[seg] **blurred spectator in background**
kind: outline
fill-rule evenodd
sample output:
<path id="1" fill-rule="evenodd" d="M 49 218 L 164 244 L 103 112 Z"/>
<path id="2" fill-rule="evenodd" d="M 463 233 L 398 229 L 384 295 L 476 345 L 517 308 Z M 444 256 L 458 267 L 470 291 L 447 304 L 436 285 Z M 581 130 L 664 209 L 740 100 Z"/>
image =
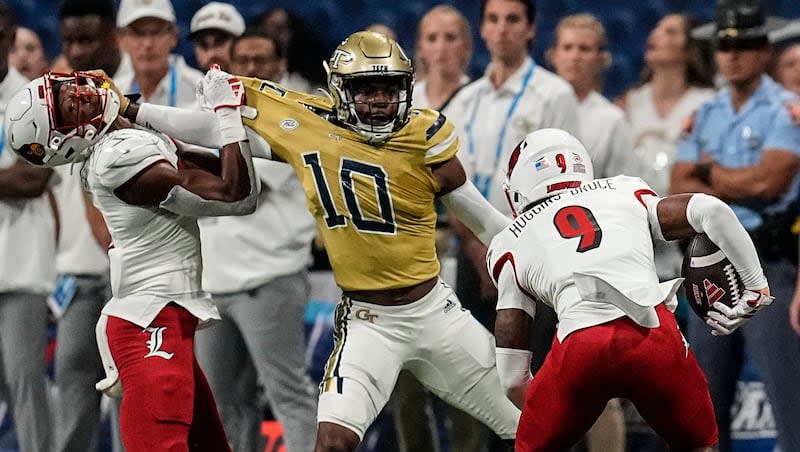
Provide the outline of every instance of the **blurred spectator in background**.
<path id="1" fill-rule="evenodd" d="M 417 30 L 416 61 L 426 75 L 425 80 L 416 83 L 414 89 L 412 103 L 415 108 L 430 108 L 444 110 L 452 97 L 465 85 L 469 82 L 469 76 L 465 73 L 473 52 L 472 32 L 469 23 L 462 13 L 450 5 L 441 4 L 433 7 L 422 17 Z"/>
<path id="2" fill-rule="evenodd" d="M 190 38 L 193 44 L 197 68 L 204 72 L 208 70 L 212 64 L 218 64 L 223 70 L 230 71 L 230 58 L 231 44 L 234 38 L 241 35 L 245 30 L 245 21 L 236 8 L 231 4 L 216 2 L 211 2 L 200 8 L 193 16 L 190 23 Z"/>
<path id="3" fill-rule="evenodd" d="M 795 289 L 796 267 L 792 261 L 797 251 L 790 227 L 796 216 L 800 162 L 800 100 L 764 74 L 771 55 L 764 6 L 757 0 L 721 0 L 717 7 L 715 35 L 715 62 L 727 85 L 714 98 L 704 103 L 684 129 L 676 162 L 672 171 L 672 193 L 701 192 L 712 194 L 729 203 L 756 245 L 775 303 L 730 337 L 714 338 L 708 334 L 706 324 L 698 316 L 689 316 L 688 335 L 700 364 L 707 376 L 720 432 L 720 451 L 731 450 L 731 411 L 745 355 L 754 361 L 761 377 L 774 414 L 780 449 L 784 451 L 800 451 L 800 391 L 792 390 L 800 379 L 800 337 L 793 332 L 787 314 Z"/>
<path id="4" fill-rule="evenodd" d="M 57 287 L 52 299 L 56 306 L 57 328 L 54 377 L 57 390 L 54 399 L 54 452 L 97 451 L 101 393 L 95 390 L 94 384 L 105 376 L 94 331 L 103 306 L 110 297 L 108 250 L 111 239 L 102 215 L 84 195 L 79 171 L 68 166 L 62 166 L 55 169 L 62 182 L 53 189 L 60 220 L 60 238 L 57 251 L 56 266 L 59 276 Z M 61 5 L 59 14 L 64 63 L 70 70 L 86 71 L 98 68 L 115 77 L 130 75 L 133 71 L 129 60 L 117 47 L 114 8 L 112 0 L 67 0 Z M 114 452 L 123 452 L 118 422 L 119 400 L 114 400 L 110 405 L 112 410 L 111 424 Z"/>
<path id="5" fill-rule="evenodd" d="M 25 78 L 32 79 L 40 76 L 49 68 L 49 63 L 40 39 L 36 32 L 26 27 L 18 27 L 17 29 L 13 48 L 9 56 L 9 65 L 17 69 Z"/>
<path id="6" fill-rule="evenodd" d="M 85 71 L 93 69 L 100 69 L 113 78 L 133 77 L 133 68 L 129 57 L 120 50 L 117 41 L 113 4 L 110 0 L 66 0 L 62 5 L 60 11 L 60 30 L 65 67 L 57 68 L 69 72 L 74 70 Z"/>
<path id="7" fill-rule="evenodd" d="M 600 94 L 603 73 L 611 64 L 611 55 L 607 49 L 607 36 L 602 23 L 594 16 L 587 14 L 580 14 L 563 18 L 556 27 L 554 42 L 547 55 L 557 74 L 571 84 L 579 101 L 578 112 L 580 124 L 580 133 L 579 137 L 591 155 L 596 177 L 601 178 L 617 175 L 609 172 L 609 163 L 614 155 L 629 154 L 632 145 L 630 127 L 626 120 L 624 112 Z"/>
<path id="8" fill-rule="evenodd" d="M 562 18 L 556 27 L 553 45 L 546 54 L 557 74 L 571 84 L 578 100 L 578 111 L 581 141 L 591 156 L 596 179 L 617 175 L 608 173 L 608 163 L 613 155 L 630 152 L 631 146 L 630 127 L 626 120 L 624 112 L 600 94 L 603 72 L 611 65 L 611 56 L 607 49 L 607 35 L 604 27 L 597 17 L 589 14 L 579 14 Z M 612 399 L 585 437 L 589 451 L 608 452 L 625 450 L 625 419 L 618 399 Z"/>
<path id="9" fill-rule="evenodd" d="M 483 77 L 466 86 L 457 93 L 444 111 L 455 122 L 461 141 L 459 155 L 467 174 L 485 198 L 503 213 L 510 216 L 511 212 L 502 187 L 509 155 L 519 142 L 529 133 L 540 128 L 553 127 L 565 129 L 574 134 L 578 133 L 577 101 L 572 88 L 567 82 L 534 62 L 529 53 L 533 43 L 536 29 L 536 8 L 534 0 L 481 0 L 480 34 L 489 52 L 491 61 Z M 486 247 L 458 221 L 451 221 L 453 232 L 459 237 L 458 274 L 455 290 L 462 302 L 482 324 L 491 331 L 494 326 L 497 293 L 486 269 Z M 533 329 L 536 333 L 534 359 L 534 367 L 538 369 L 550 346 L 555 328 L 555 316 L 552 309 L 540 303 L 536 323 Z M 455 450 L 483 450 L 487 431 L 477 425 L 465 433 L 464 446 Z"/>
<path id="10" fill-rule="evenodd" d="M 613 156 L 608 169 L 611 173 L 641 177 L 662 197 L 670 192 L 670 174 L 678 149 L 678 142 L 683 124 L 703 102 L 713 97 L 713 71 L 707 42 L 692 38 L 691 31 L 699 22 L 689 16 L 680 14 L 671 14 L 662 18 L 649 35 L 644 56 L 645 65 L 638 85 L 627 92 L 618 102 L 625 112 L 632 129 L 633 151 Z M 657 241 L 655 245 L 656 263 L 659 278 L 663 281 L 675 278 L 680 274 L 682 253 L 678 244 Z"/>
<path id="11" fill-rule="evenodd" d="M 252 21 L 251 25 L 258 27 L 277 37 L 283 47 L 288 63 L 289 78 L 299 85 L 294 79 L 299 78 L 307 80 L 311 87 L 317 87 L 326 86 L 326 76 L 320 64 L 327 59 L 328 50 L 311 27 L 298 15 L 283 8 L 273 8 L 259 15 Z"/>
<path id="12" fill-rule="evenodd" d="M 46 192 L 53 176 L 52 170 L 33 167 L 10 149 L 4 128 L 0 135 L 0 221 L 0 372 L 15 424 L 17 441 L 21 450 L 27 452 L 50 452 L 51 426 L 45 364 L 48 310 L 46 299 L 53 289 L 56 278 L 55 253 L 57 228 L 55 219 Z M 0 109 L 4 120 L 8 101 L 29 81 L 7 62 L 14 42 L 16 27 L 12 11 L 5 3 L 0 2 Z"/>
<path id="13" fill-rule="evenodd" d="M 197 106 L 195 91 L 196 84 L 202 77 L 202 73 L 188 66 L 182 56 L 170 54 L 178 42 L 178 32 L 174 10 L 170 0 L 121 0 L 117 15 L 117 23 L 120 47 L 130 55 L 134 74 L 115 77 L 115 82 L 124 93 L 141 93 L 144 101 L 154 104 L 192 108 Z"/>
<path id="14" fill-rule="evenodd" d="M 310 93 L 311 87 L 304 79 L 290 77 L 287 68 L 288 62 L 276 37 L 259 28 L 250 28 L 241 36 L 235 39 L 231 48 L 232 68 L 235 74 L 252 76 L 260 79 L 274 81 L 292 90 Z"/>
<path id="15" fill-rule="evenodd" d="M 248 216 L 207 218 L 199 219 L 204 267 L 202 286 L 212 294 L 221 316 L 221 321 L 196 334 L 197 358 L 206 375 L 215 397 L 227 433 L 235 451 L 253 452 L 257 450 L 260 418 L 254 418 L 250 413 L 261 412 L 256 385 L 241 385 L 243 366 L 254 365 L 272 411 L 283 427 L 283 437 L 288 452 L 313 451 L 316 432 L 316 394 L 305 370 L 304 310 L 309 298 L 310 285 L 307 270 L 310 259 L 310 248 L 316 229 L 313 218 L 306 209 L 303 190 L 290 165 L 257 158 L 253 167 L 262 184 L 257 211 Z M 286 67 L 276 40 L 257 29 L 251 29 L 233 40 L 231 47 L 231 70 L 234 74 L 266 80 L 279 80 Z"/>
<path id="16" fill-rule="evenodd" d="M 797 94 L 800 94 L 800 20 L 795 20 L 779 30 L 770 34 L 771 40 L 775 49 L 775 57 L 771 71 L 773 78 L 787 89 Z"/>
<path id="17" fill-rule="evenodd" d="M 366 31 L 370 31 L 383 34 L 393 40 L 397 40 L 397 35 L 394 29 L 387 25 L 382 23 L 373 23 L 365 28 Z"/>

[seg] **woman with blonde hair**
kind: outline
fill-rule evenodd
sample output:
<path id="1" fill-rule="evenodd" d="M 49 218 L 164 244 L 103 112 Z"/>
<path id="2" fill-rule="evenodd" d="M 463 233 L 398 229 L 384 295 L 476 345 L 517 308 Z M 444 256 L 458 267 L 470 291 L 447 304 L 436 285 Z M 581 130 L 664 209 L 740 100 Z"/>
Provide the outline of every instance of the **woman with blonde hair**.
<path id="1" fill-rule="evenodd" d="M 433 108 L 441 111 L 457 91 L 471 79 L 465 74 L 473 53 L 472 30 L 466 18 L 459 10 L 450 5 L 440 4 L 430 9 L 422 18 L 418 26 L 416 49 L 417 74 L 424 74 L 417 83 L 414 90 L 412 104 L 417 108 Z"/>

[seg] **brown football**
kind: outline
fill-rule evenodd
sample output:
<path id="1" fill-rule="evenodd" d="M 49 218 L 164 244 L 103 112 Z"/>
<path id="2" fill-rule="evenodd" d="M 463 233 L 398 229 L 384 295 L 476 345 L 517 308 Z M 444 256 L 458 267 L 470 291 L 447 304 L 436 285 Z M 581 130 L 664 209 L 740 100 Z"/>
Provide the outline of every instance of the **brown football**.
<path id="1" fill-rule="evenodd" d="M 705 234 L 697 234 L 690 242 L 686 250 L 682 267 L 682 275 L 685 279 L 683 283 L 685 290 L 685 294 L 694 312 L 702 318 L 706 317 L 709 310 L 714 302 L 720 301 L 731 307 L 739 298 L 745 289 L 741 279 L 728 258 Z"/>

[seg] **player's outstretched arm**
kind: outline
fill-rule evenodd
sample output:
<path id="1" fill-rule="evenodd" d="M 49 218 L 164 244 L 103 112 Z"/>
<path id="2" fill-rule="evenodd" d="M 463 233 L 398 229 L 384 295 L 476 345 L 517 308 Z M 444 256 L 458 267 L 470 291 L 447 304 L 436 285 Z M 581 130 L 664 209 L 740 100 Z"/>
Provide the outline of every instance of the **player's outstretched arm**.
<path id="1" fill-rule="evenodd" d="M 217 115 L 208 110 L 195 110 L 144 103 L 129 103 L 121 114 L 135 124 L 161 132 L 179 141 L 213 149 L 219 149 L 224 144 L 220 135 Z M 256 140 L 251 140 L 251 151 L 256 158 L 272 158 L 269 146 L 263 138 Z M 110 87 L 123 97 L 119 89 L 107 75 L 103 74 Z M 251 129 L 247 134 L 256 135 Z"/>
<path id="2" fill-rule="evenodd" d="M 484 198 L 473 184 L 467 179 L 462 165 L 459 159 L 455 157 L 433 168 L 433 174 L 440 187 L 439 196 L 446 208 L 453 214 L 479 238 L 481 242 L 488 246 L 494 236 L 509 224 L 511 220 L 501 213 Z"/>
<path id="3" fill-rule="evenodd" d="M 253 165 L 245 132 L 237 109 L 243 102 L 243 90 L 238 79 L 222 72 L 211 70 L 202 81 L 210 104 L 214 109 L 223 145 L 219 156 L 219 175 L 200 167 L 177 169 L 165 163 L 158 163 L 148 168 L 115 190 L 120 199 L 135 205 L 157 205 L 174 213 L 190 216 L 241 215 L 252 213 L 256 208 L 259 185 L 253 169 Z"/>

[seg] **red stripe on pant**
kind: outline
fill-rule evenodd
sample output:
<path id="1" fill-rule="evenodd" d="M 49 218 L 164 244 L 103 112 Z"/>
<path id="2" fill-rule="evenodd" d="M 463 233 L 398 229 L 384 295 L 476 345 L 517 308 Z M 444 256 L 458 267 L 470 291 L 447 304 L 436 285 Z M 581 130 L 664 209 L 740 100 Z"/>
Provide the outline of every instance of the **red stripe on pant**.
<path id="1" fill-rule="evenodd" d="M 123 397 L 120 414 L 121 434 L 127 452 L 205 452 L 225 452 L 230 450 L 212 393 L 194 355 L 194 335 L 198 320 L 182 307 L 170 305 L 162 309 L 147 329 L 116 317 L 109 317 L 106 332 L 111 353 L 119 372 L 123 387 Z"/>

